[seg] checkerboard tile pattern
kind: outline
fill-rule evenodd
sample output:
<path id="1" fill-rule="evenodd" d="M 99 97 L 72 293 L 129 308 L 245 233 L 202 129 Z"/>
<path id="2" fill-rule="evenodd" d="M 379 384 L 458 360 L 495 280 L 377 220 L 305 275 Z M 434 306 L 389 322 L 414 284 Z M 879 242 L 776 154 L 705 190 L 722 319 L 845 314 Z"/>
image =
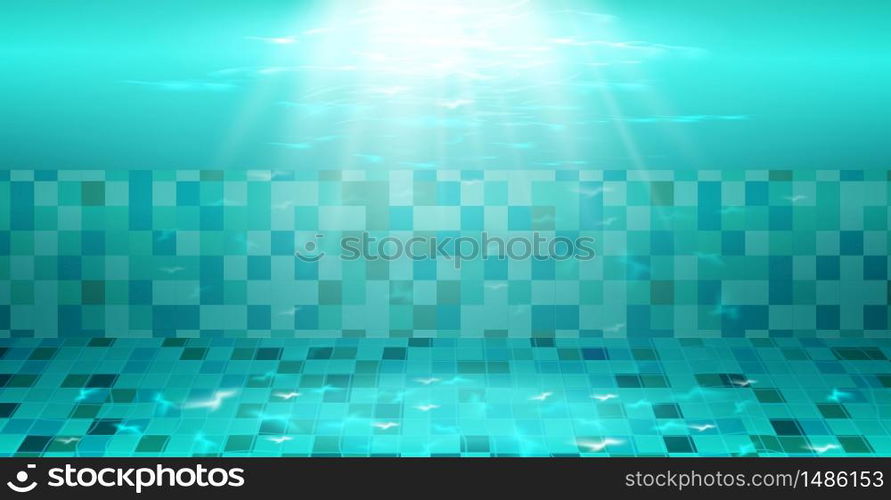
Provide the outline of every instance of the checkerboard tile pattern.
<path id="1" fill-rule="evenodd" d="M 15 338 L 167 337 L 200 338 L 659 338 L 663 337 L 838 338 L 887 336 L 889 317 L 889 173 L 884 171 L 649 171 L 503 170 L 153 171 L 16 170 L 0 172 L 0 288 L 0 336 Z M 456 268 L 450 260 L 344 261 L 338 257 L 337 238 L 363 231 L 375 236 L 479 236 L 483 230 L 494 236 L 593 236 L 598 256 L 590 261 L 476 259 Z M 293 255 L 311 241 L 327 254 L 317 262 L 304 262 Z"/>
<path id="2" fill-rule="evenodd" d="M 891 341 L 876 339 L 721 339 L 236 339 L 219 337 L 192 339 L 0 339 L 0 456 L 451 456 L 856 456 L 891 456 Z"/>

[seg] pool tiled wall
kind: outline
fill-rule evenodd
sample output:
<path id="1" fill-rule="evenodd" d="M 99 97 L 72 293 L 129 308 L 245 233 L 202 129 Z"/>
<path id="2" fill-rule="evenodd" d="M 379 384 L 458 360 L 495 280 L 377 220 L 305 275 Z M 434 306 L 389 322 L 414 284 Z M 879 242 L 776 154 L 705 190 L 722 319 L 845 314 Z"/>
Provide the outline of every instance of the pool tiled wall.
<path id="1" fill-rule="evenodd" d="M 0 173 L 0 337 L 471 337 L 475 338 L 580 337 L 873 337 L 886 335 L 889 318 L 889 173 L 885 171 L 803 171 L 449 170 L 163 171 L 11 170 Z M 453 259 L 344 260 L 338 248 L 340 238 L 365 232 L 376 238 L 495 236 L 593 237 L 597 255 L 592 260 L 470 258 L 457 267 Z M 296 258 L 295 254 L 316 244 L 316 261 Z"/>

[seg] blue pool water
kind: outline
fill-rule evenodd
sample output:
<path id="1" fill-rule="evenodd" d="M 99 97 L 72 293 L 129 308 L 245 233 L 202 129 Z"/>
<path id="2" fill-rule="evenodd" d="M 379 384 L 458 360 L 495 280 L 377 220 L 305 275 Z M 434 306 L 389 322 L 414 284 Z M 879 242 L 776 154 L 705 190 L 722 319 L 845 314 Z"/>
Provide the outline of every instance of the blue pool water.
<path id="1" fill-rule="evenodd" d="M 465 1 L 368 0 L 360 3 L 311 0 L 267 0 L 251 7 L 234 0 L 79 2 L 68 6 L 40 1 L 9 0 L 0 23 L 0 50 L 8 68 L 0 84 L 0 165 L 5 168 L 146 169 L 365 169 L 412 168 L 529 169 L 883 169 L 888 167 L 890 40 L 886 27 L 890 6 L 880 1 L 859 2 L 856 10 L 844 2 L 786 1 L 783 8 L 743 0 L 663 2 L 657 0 Z"/>
<path id="2" fill-rule="evenodd" d="M 782 9 L 750 2 L 486 1 L 305 1 L 79 2 L 71 6 L 7 0 L 0 22 L 0 316 L 0 456 L 247 455 L 266 456 L 891 455 L 891 378 L 889 244 L 891 39 L 885 26 L 891 4 L 787 1 Z M 511 253 L 540 239 L 547 252 Z M 355 241 L 375 243 L 354 253 Z"/>

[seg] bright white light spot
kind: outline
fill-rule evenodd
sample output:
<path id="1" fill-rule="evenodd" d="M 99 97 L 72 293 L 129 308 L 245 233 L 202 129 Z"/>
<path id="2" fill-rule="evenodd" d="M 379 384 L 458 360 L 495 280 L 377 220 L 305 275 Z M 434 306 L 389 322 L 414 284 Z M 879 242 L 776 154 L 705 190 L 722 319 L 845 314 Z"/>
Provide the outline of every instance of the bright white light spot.
<path id="1" fill-rule="evenodd" d="M 535 19 L 526 1 L 494 0 L 483 1 L 455 0 L 450 1 L 380 0 L 355 14 L 351 22 L 351 38 L 360 42 L 353 45 L 352 54 L 358 58 L 357 64 L 374 73 L 419 77 L 464 76 L 479 80 L 492 71 L 528 63 L 547 50 L 542 37 L 535 36 Z"/>

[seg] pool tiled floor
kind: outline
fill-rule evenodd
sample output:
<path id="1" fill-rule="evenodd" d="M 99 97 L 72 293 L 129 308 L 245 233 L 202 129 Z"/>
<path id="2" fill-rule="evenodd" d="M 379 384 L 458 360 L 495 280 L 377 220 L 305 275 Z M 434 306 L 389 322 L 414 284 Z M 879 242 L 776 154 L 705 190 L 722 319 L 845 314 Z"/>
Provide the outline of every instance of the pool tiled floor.
<path id="1" fill-rule="evenodd" d="M 0 456 L 688 456 L 891 455 L 891 339 L 734 339 L 318 339 L 21 339 L 0 339 Z"/>

